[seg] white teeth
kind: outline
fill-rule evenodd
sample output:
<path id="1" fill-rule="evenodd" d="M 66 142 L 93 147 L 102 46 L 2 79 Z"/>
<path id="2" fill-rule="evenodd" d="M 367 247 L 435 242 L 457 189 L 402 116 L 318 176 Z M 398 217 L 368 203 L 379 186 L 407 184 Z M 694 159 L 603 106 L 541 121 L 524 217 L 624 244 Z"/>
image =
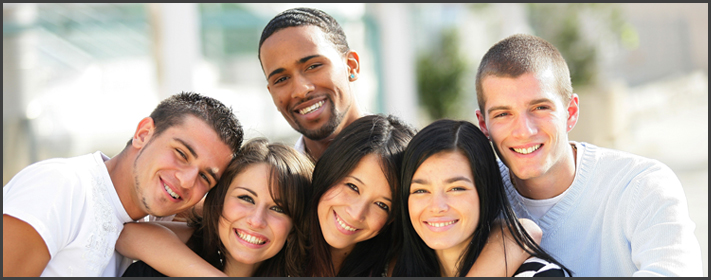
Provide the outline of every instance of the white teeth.
<path id="1" fill-rule="evenodd" d="M 266 241 L 251 235 L 245 234 L 239 231 L 236 231 L 239 237 L 244 240 L 250 243 L 258 245 L 264 244 Z"/>
<path id="2" fill-rule="evenodd" d="M 453 221 L 442 223 L 432 223 L 428 222 L 428 224 L 434 227 L 443 227 L 449 225 L 450 225 L 456 222 L 456 220 L 453 220 Z"/>
<path id="3" fill-rule="evenodd" d="M 322 100 L 306 108 L 299 110 L 299 113 L 303 115 L 312 112 L 321 107 L 324 103 L 324 101 Z"/>
<path id="4" fill-rule="evenodd" d="M 341 227 L 347 230 L 352 232 L 358 230 L 356 229 L 351 227 L 346 224 L 337 216 L 336 215 L 337 221 Z"/>
<path id="5" fill-rule="evenodd" d="M 179 195 L 174 192 L 165 184 L 164 185 L 165 190 L 169 193 L 169 195 L 175 199 L 179 199 L 180 197 Z"/>
<path id="6" fill-rule="evenodd" d="M 526 148 L 521 149 L 519 148 L 514 148 L 512 149 L 518 153 L 525 154 L 529 154 L 541 147 L 540 143 L 539 145 L 533 146 Z"/>

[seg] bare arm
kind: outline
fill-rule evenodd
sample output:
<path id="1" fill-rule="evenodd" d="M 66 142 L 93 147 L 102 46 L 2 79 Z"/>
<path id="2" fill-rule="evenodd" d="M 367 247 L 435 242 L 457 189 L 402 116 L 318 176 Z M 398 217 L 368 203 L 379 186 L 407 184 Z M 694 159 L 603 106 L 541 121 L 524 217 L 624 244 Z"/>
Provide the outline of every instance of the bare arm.
<path id="1" fill-rule="evenodd" d="M 3 277 L 31 276 L 38 277 L 40 276 L 51 258 L 49 251 L 44 241 L 36 230 L 31 226 L 23 221 L 8 215 L 3 215 Z"/>
<path id="2" fill-rule="evenodd" d="M 514 240 L 511 234 L 502 223 L 497 221 L 492 229 L 487 243 L 466 276 L 471 277 L 511 277 L 525 260 L 529 258 L 530 254 L 523 250 Z M 540 243 L 542 236 L 542 230 L 531 220 L 521 218 L 519 221 L 527 232 L 533 239 L 536 243 Z"/>
<path id="3" fill-rule="evenodd" d="M 193 230 L 184 223 L 173 223 L 169 222 L 163 223 L 127 223 L 121 233 L 116 245 L 116 251 L 129 258 L 140 259 L 158 271 L 168 276 L 187 277 L 226 276 L 223 272 L 215 268 L 185 245 Z"/>

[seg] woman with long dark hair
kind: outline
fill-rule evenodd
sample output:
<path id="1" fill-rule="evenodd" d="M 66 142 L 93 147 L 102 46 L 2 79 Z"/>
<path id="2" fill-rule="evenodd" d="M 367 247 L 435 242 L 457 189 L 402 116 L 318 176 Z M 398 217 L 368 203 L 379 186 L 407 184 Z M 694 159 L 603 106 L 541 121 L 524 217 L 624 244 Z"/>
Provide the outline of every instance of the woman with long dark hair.
<path id="1" fill-rule="evenodd" d="M 206 276 L 210 275 L 227 276 L 273 276 L 282 277 L 298 274 L 301 268 L 298 260 L 304 251 L 297 237 L 302 234 L 297 226 L 304 215 L 309 193 L 313 165 L 309 159 L 291 147 L 277 143 L 269 144 L 265 138 L 257 138 L 246 143 L 228 167 L 216 187 L 207 193 L 201 215 L 194 214 L 189 223 L 133 223 L 126 225 L 117 243 L 117 250 L 126 257 L 143 260 L 130 265 L 123 276 Z"/>
<path id="2" fill-rule="evenodd" d="M 479 257 L 491 257 L 481 255 L 491 234 L 500 231 L 505 235 L 512 237 L 518 247 L 532 256 L 521 265 L 517 263 L 510 264 L 520 268 L 515 274 L 519 276 L 564 276 L 564 271 L 571 275 L 569 271 L 538 246 L 517 219 L 507 200 L 495 155 L 486 137 L 476 126 L 469 122 L 443 119 L 432 123 L 417 133 L 410 142 L 403 156 L 400 196 L 399 219 L 403 242 L 392 276 L 440 276 L 455 277 L 466 276 Z"/>
<path id="3" fill-rule="evenodd" d="M 342 131 L 329 146 L 316 164 L 313 175 L 312 189 L 313 195 L 308 211 L 304 232 L 311 233 L 305 238 L 310 250 L 306 256 L 303 276 L 382 276 L 387 267 L 388 263 L 393 257 L 395 239 L 393 221 L 398 202 L 393 198 L 399 184 L 399 173 L 402 153 L 414 133 L 414 129 L 393 116 L 369 115 L 356 120 Z"/>

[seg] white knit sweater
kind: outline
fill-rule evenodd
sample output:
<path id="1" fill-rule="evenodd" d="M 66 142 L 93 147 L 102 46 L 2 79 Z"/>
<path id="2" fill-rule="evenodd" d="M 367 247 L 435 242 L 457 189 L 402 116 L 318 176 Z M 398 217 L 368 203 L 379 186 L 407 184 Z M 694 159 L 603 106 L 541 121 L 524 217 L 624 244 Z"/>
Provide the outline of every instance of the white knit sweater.
<path id="1" fill-rule="evenodd" d="M 702 261 L 699 243 L 694 234 L 695 224 L 690 218 L 686 199 L 680 182 L 672 170 L 661 162 L 624 152 L 598 147 L 588 143 L 570 142 L 577 146 L 576 174 L 573 182 L 564 197 L 542 216 L 538 222 L 544 234 L 540 246 L 572 271 L 574 276 L 702 276 Z M 499 160 L 501 172 L 509 200 L 518 217 L 531 218 L 512 184 L 507 167 Z"/>

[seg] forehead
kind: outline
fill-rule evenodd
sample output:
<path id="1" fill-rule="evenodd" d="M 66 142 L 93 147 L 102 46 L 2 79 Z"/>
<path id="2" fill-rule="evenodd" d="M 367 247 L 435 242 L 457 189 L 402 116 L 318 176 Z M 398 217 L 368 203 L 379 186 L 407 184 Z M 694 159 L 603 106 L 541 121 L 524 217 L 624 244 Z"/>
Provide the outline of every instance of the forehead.
<path id="1" fill-rule="evenodd" d="M 266 39 L 262 45 L 260 54 L 263 66 L 267 66 L 272 63 L 277 62 L 290 61 L 292 62 L 307 56 L 314 55 L 318 55 L 331 56 L 338 53 L 335 45 L 329 40 L 324 32 L 317 26 L 308 25 L 308 26 L 289 27 L 279 30 Z"/>
<path id="2" fill-rule="evenodd" d="M 257 193 L 261 198 L 262 194 L 269 194 L 269 188 L 268 188 L 270 172 L 269 166 L 265 163 L 256 163 L 246 166 L 242 171 L 237 174 L 230 185 L 230 190 L 238 188 L 246 188 L 251 190 Z"/>
<path id="3" fill-rule="evenodd" d="M 486 108 L 497 106 L 509 106 L 516 102 L 528 103 L 528 101 L 535 99 L 549 99 L 554 102 L 562 102 L 562 97 L 556 93 L 553 76 L 542 73 L 538 75 L 532 73 L 526 73 L 516 77 L 489 75 L 485 76 L 482 80 L 482 86 Z"/>
<path id="4" fill-rule="evenodd" d="M 467 175 L 472 177 L 469 159 L 460 152 L 452 151 L 444 151 L 433 155 L 428 158 L 419 166 L 414 175 L 416 176 L 420 175 L 429 176 L 447 177 L 455 173 L 461 176 Z"/>
<path id="5" fill-rule="evenodd" d="M 389 182 L 388 182 L 382 169 L 382 163 L 379 156 L 375 154 L 369 154 L 361 159 L 357 166 L 352 170 L 348 176 L 354 177 L 359 179 L 367 186 L 371 187 L 372 191 L 383 194 L 385 196 L 390 196 L 390 191 Z"/>

